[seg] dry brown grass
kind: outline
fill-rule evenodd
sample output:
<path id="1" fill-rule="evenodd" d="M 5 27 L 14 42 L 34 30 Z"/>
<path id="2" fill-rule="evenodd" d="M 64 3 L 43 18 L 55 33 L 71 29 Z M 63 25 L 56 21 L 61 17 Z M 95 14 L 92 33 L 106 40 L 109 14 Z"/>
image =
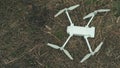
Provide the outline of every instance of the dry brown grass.
<path id="1" fill-rule="evenodd" d="M 120 66 L 120 50 L 119 52 L 120 46 L 120 13 L 120 9 L 119 5 L 120 1 L 116 0 L 49 0 L 15 0 L 17 1 L 9 0 L 10 1 L 4 0 L 0 0 L 0 68 L 81 68 L 119 68 Z M 96 35 L 94 39 L 89 39 L 91 43 L 92 49 L 95 49 L 99 43 L 103 40 L 104 40 L 104 44 L 101 50 L 94 56 L 93 56 L 89 59 L 83 63 L 79 63 L 80 60 L 89 52 L 85 41 L 82 37 L 72 37 L 68 44 L 67 44 L 66 48 L 72 55 L 75 61 L 71 61 L 63 52 L 51 48 L 46 45 L 49 42 L 56 44 L 60 46 L 63 44 L 67 37 L 68 36 L 66 32 L 66 26 L 69 25 L 69 21 L 64 13 L 56 18 L 54 18 L 54 15 L 61 9 L 76 4 L 80 4 L 80 7 L 72 11 L 70 11 L 71 16 L 75 24 L 76 25 L 83 26 L 88 22 L 82 19 L 82 18 L 89 13 L 97 9 L 104 8 L 109 8 L 112 10 L 110 11 L 111 12 L 98 14 L 94 19 L 90 26 L 96 26 Z"/>

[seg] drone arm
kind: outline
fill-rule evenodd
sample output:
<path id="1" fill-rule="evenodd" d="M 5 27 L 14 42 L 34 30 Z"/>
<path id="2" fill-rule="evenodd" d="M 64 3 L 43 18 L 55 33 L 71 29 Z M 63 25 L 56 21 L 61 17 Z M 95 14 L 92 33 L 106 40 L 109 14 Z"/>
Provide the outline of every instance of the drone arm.
<path id="1" fill-rule="evenodd" d="M 72 23 L 72 21 L 68 12 L 66 8 L 66 11 L 65 12 L 69 20 L 71 26 L 75 24 Z"/>
<path id="2" fill-rule="evenodd" d="M 88 48 L 89 48 L 90 53 L 92 53 L 93 52 L 91 47 L 87 38 L 89 37 L 84 36 L 85 41 L 86 40 Z"/>
<path id="3" fill-rule="evenodd" d="M 87 24 L 86 26 L 87 28 L 93 19 L 95 15 L 93 15 Z"/>
<path id="4" fill-rule="evenodd" d="M 64 49 L 65 46 L 73 35 L 70 35 L 67 39 L 66 41 L 61 48 L 61 50 Z"/>

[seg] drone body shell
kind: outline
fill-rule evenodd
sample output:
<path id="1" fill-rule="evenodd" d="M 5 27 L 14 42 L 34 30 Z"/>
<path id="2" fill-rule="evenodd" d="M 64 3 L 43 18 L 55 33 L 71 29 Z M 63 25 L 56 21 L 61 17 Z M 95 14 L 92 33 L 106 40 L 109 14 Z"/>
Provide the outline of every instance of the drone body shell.
<path id="1" fill-rule="evenodd" d="M 95 27 L 87 27 L 75 26 L 68 26 L 67 29 L 67 33 L 71 35 L 80 36 L 85 36 L 93 38 L 95 37 Z"/>

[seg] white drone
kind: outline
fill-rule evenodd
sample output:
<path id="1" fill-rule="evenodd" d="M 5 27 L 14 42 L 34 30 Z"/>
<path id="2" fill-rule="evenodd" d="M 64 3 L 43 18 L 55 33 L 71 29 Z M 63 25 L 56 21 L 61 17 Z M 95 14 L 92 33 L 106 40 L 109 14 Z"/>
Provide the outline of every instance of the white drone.
<path id="1" fill-rule="evenodd" d="M 75 26 L 72 21 L 68 12 L 69 10 L 73 10 L 79 6 L 80 5 L 75 5 L 68 8 L 65 8 L 59 11 L 55 16 L 56 17 L 64 12 L 65 12 L 69 20 L 70 24 L 71 25 L 67 27 L 67 32 L 69 35 L 69 36 L 64 44 L 60 47 L 60 46 L 48 43 L 47 45 L 55 49 L 59 49 L 65 53 L 71 60 L 73 60 L 72 56 L 70 54 L 65 48 L 66 45 L 70 39 L 73 35 L 78 36 L 83 36 L 86 42 L 89 49 L 90 53 L 88 54 L 80 61 L 81 63 L 88 59 L 91 55 L 93 55 L 100 50 L 100 49 L 103 44 L 103 42 L 102 42 L 98 45 L 94 51 L 92 49 L 89 43 L 88 38 L 88 37 L 93 38 L 94 38 L 95 34 L 95 27 L 89 27 L 89 25 L 91 22 L 94 16 L 99 12 L 107 12 L 111 10 L 109 9 L 103 9 L 95 10 L 94 12 L 90 13 L 83 18 L 83 19 L 90 18 L 91 16 L 91 18 L 85 27 L 83 26 Z"/>

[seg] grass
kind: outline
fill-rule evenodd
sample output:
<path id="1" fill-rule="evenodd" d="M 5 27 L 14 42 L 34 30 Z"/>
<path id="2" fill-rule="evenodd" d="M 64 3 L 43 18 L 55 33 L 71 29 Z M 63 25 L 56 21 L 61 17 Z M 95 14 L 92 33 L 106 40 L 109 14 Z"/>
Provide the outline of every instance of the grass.
<path id="1" fill-rule="evenodd" d="M 52 1 L 44 0 L 15 0 L 17 1 L 9 0 L 10 1 L 4 0 L 0 0 L 0 68 L 52 68 L 80 68 L 78 67 L 85 68 L 119 68 L 120 64 L 120 54 L 119 50 L 120 48 L 119 44 L 120 36 L 120 23 L 119 25 L 120 19 L 120 4 L 119 6 L 120 1 L 118 0 L 88 0 L 75 0 L 77 1 L 69 0 L 63 0 L 65 1 L 59 0 L 50 0 Z M 70 51 L 74 58 L 74 61 L 72 61 L 65 55 L 61 51 L 57 50 L 51 48 L 46 45 L 48 42 L 55 43 L 59 45 L 62 45 L 66 39 L 67 38 L 66 27 L 69 23 L 67 22 L 69 22 L 64 13 L 56 18 L 52 17 L 61 9 L 65 7 L 68 7 L 75 4 L 80 4 L 80 7 L 79 7 L 73 11 L 70 11 L 70 12 L 72 19 L 76 25 L 80 25 L 83 26 L 87 23 L 86 21 L 82 19 L 82 17 L 91 12 L 97 9 L 104 8 L 109 8 L 112 10 L 110 11 L 111 12 L 98 14 L 94 19 L 90 26 L 95 26 L 96 28 L 96 35 L 94 39 L 89 39 L 91 45 L 94 50 L 100 42 L 104 39 L 105 39 L 104 44 L 101 50 L 94 56 L 93 56 L 89 59 L 83 63 L 79 63 L 79 62 L 88 52 L 88 48 L 87 48 L 85 40 L 81 37 L 72 37 L 66 47 L 66 49 Z"/>
<path id="2" fill-rule="evenodd" d="M 115 16 L 118 17 L 120 16 L 120 5 L 119 7 L 120 1 L 116 1 L 114 2 L 113 3 L 113 9 L 115 12 Z"/>

